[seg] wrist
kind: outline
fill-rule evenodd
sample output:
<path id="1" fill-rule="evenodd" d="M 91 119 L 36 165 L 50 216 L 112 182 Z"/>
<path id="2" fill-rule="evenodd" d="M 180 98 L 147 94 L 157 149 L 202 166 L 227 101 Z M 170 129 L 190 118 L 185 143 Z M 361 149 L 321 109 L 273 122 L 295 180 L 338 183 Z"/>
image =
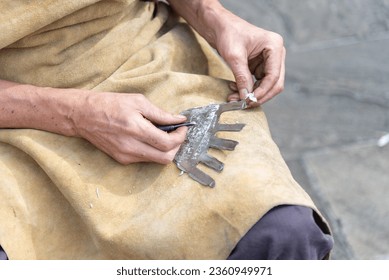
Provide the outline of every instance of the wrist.
<path id="1" fill-rule="evenodd" d="M 200 1 L 197 12 L 198 20 L 199 23 L 202 23 L 198 31 L 207 41 L 212 47 L 216 47 L 217 38 L 223 27 L 221 13 L 222 15 L 225 11 L 221 4 L 217 1 Z"/>
<path id="2" fill-rule="evenodd" d="M 217 39 L 218 33 L 222 30 L 223 26 L 223 17 L 226 12 L 228 12 L 220 3 L 218 0 L 169 0 L 169 2 L 175 11 L 187 21 L 201 36 L 205 38 L 208 43 L 213 47 L 215 47 Z"/>
<path id="3" fill-rule="evenodd" d="M 74 118 L 74 114 L 77 110 L 81 110 L 80 104 L 81 96 L 79 90 L 47 88 L 24 84 L 20 84 L 4 81 L 0 81 L 0 103 L 3 109 L 0 118 L 0 128 L 26 128 L 37 129 L 56 133 L 68 136 L 77 136 L 77 132 Z"/>
<path id="4" fill-rule="evenodd" d="M 223 36 L 226 34 L 231 33 L 234 28 L 242 24 L 243 20 L 228 10 L 223 7 L 218 1 L 202 1 L 202 4 L 199 9 L 199 21 L 203 22 L 204 34 L 199 33 L 203 36 L 212 47 L 216 49 L 220 52 L 220 42 L 224 40 Z"/>
<path id="5" fill-rule="evenodd" d="M 66 136 L 83 137 L 84 132 L 88 125 L 88 120 L 92 115 L 91 108 L 94 108 L 94 103 L 93 98 L 96 94 L 95 92 L 87 90 L 75 89 L 64 89 L 64 94 L 67 95 L 63 97 L 67 100 L 61 101 L 61 106 L 58 106 L 58 115 L 62 116 L 63 122 L 63 129 L 65 129 L 67 133 Z"/>
<path id="6" fill-rule="evenodd" d="M 104 114 L 98 114 L 103 112 L 106 104 L 102 105 L 101 103 L 102 97 L 105 93 L 99 93 L 92 91 L 81 91 L 76 95 L 78 95 L 77 102 L 73 106 L 73 108 L 68 117 L 68 118 L 72 125 L 72 131 L 74 132 L 74 136 L 84 138 L 88 135 L 90 131 L 94 131 L 98 130 L 97 124 L 106 117 Z"/>

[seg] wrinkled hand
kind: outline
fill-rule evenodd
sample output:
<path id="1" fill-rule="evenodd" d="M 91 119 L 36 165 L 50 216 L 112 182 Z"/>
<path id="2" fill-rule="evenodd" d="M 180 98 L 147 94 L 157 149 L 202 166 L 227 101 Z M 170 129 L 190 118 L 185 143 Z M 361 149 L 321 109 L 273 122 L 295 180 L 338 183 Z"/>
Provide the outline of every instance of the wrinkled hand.
<path id="1" fill-rule="evenodd" d="M 269 100 L 279 93 L 284 89 L 285 69 L 285 59 L 286 51 L 284 47 L 282 37 L 276 33 L 259 28 L 239 18 L 232 14 L 226 17 L 224 22 L 225 28 L 219 34 L 216 41 L 216 48 L 220 54 L 231 68 L 235 77 L 236 83 L 231 84 L 230 87 L 233 92 L 228 98 L 229 101 L 237 101 L 245 98 L 248 92 L 254 91 L 255 96 L 258 100 L 258 104 L 251 103 L 249 107 L 255 107 Z M 254 81 L 253 75 L 257 81 Z"/>
<path id="2" fill-rule="evenodd" d="M 186 136 L 187 128 L 182 127 L 170 133 L 167 133 L 155 127 L 152 123 L 163 125 L 181 123 L 187 119 L 183 116 L 176 116 L 162 110 L 154 105 L 141 94 L 123 94 L 106 92 L 104 93 L 93 93 L 89 95 L 82 104 L 81 110 L 75 113 L 75 125 L 78 136 L 84 138 L 122 164 L 128 164 L 136 162 L 155 162 L 163 164 L 169 163 L 173 160 L 175 155 Z"/>

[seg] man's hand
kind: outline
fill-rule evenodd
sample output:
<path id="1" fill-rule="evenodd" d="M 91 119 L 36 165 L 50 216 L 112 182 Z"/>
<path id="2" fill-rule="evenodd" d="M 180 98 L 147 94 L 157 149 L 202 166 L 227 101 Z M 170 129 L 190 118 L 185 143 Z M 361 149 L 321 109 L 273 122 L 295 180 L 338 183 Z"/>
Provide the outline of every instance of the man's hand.
<path id="1" fill-rule="evenodd" d="M 182 123 L 186 121 L 185 117 L 179 115 L 175 116 L 162 110 L 154 105 L 141 94 L 127 94 L 107 92 L 95 92 L 78 89 L 64 89 L 32 86 L 0 80 L 0 102 L 1 106 L 0 123 L 0 128 L 32 128 L 52 132 L 63 135 L 80 137 L 84 138 L 122 164 L 128 164 L 136 162 L 154 162 L 166 164 L 172 161 L 181 144 L 185 140 L 187 128 L 181 127 L 172 132 L 168 133 L 156 128 L 154 124 L 163 125 Z"/>
<path id="2" fill-rule="evenodd" d="M 83 109 L 74 115 L 74 121 L 77 133 L 80 137 L 84 138 L 122 164 L 128 164 L 136 162 L 154 162 L 166 164 L 171 162 L 186 137 L 187 127 L 181 127 L 172 132 L 167 133 L 155 127 L 153 123 L 162 125 L 182 123 L 187 119 L 183 116 L 177 115 L 173 115 L 162 110 L 154 105 L 141 94 L 124 94 L 104 92 L 91 94 L 85 99 L 85 103 L 82 107 Z"/>
<path id="3" fill-rule="evenodd" d="M 229 65 L 235 77 L 236 83 L 231 86 L 233 93 L 228 97 L 228 101 L 232 101 L 246 98 L 247 93 L 254 91 L 255 96 L 258 100 L 257 104 L 251 103 L 250 107 L 257 106 L 269 100 L 282 91 L 284 87 L 285 67 L 285 57 L 286 53 L 281 35 L 254 26 L 225 9 L 217 0 L 168 0 L 176 12 L 185 18 L 219 53 Z M 257 81 L 254 81 L 253 75 Z"/>
<path id="4" fill-rule="evenodd" d="M 283 45 L 283 40 L 281 36 L 277 34 L 254 26 L 240 19 L 234 20 L 232 14 L 231 19 L 226 20 L 231 23 L 225 28 L 216 41 L 216 47 L 220 54 L 230 66 L 237 82 L 229 87 L 234 91 L 228 98 L 229 101 L 237 101 L 245 98 L 249 92 L 254 92 L 255 96 L 258 100 L 258 104 L 250 103 L 252 107 L 266 102 L 282 91 L 284 87 L 285 71 L 285 59 L 286 51 Z M 254 83 L 253 75 L 257 81 Z"/>

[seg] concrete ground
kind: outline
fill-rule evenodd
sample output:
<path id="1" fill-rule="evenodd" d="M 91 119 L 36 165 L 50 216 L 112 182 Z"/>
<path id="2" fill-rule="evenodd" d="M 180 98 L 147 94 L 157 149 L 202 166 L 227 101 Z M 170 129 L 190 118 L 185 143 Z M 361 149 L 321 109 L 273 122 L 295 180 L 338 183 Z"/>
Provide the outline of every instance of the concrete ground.
<path id="1" fill-rule="evenodd" d="M 303 1 L 273 0 L 220 0 L 227 8 L 253 24 L 279 33 L 284 37 L 287 53 L 286 87 L 283 93 L 263 106 L 268 118 L 272 134 L 295 178 L 308 192 L 331 224 L 335 240 L 335 246 L 332 259 L 359 259 L 368 260 L 389 259 L 389 143 L 389 59 L 389 0 L 325 0 Z"/>

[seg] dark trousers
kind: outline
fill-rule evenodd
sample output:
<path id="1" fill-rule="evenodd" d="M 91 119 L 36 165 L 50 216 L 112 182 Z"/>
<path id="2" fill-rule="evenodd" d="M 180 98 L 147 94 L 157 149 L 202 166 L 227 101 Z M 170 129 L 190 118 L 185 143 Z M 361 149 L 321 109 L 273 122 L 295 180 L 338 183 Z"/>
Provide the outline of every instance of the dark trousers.
<path id="1" fill-rule="evenodd" d="M 329 253 L 333 247 L 333 238 L 325 231 L 328 231 L 313 211 L 312 209 L 303 206 L 287 205 L 282 205 L 272 209 L 257 222 L 238 243 L 227 259 L 233 260 L 319 260 L 327 258 Z"/>
<path id="2" fill-rule="evenodd" d="M 0 260 L 7 260 L 8 258 L 2 247 L 0 245 Z"/>
<path id="3" fill-rule="evenodd" d="M 331 236 L 323 231 L 317 223 L 312 209 L 300 206 L 283 205 L 276 207 L 268 212 L 265 216 L 256 223 L 238 243 L 228 258 L 231 260 L 274 260 L 278 259 L 289 260 L 293 259 L 298 260 L 319 260 L 325 258 L 333 247 L 333 240 Z M 0 245 L 0 260 L 4 260 L 8 259 L 6 254 Z"/>

